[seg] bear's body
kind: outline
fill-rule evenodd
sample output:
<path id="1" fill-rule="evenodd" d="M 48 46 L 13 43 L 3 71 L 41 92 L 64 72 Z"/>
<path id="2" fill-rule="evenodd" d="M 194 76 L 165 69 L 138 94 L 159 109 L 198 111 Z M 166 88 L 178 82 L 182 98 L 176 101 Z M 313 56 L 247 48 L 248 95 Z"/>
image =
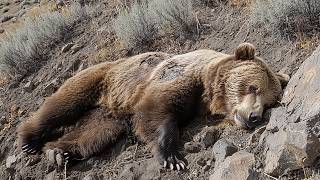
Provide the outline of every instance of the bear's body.
<path id="1" fill-rule="evenodd" d="M 235 115 L 244 124 L 250 126 L 250 122 L 245 118 L 252 118 L 256 114 L 262 113 L 264 106 L 270 105 L 278 100 L 282 92 L 280 81 L 281 77 L 274 74 L 262 60 L 254 56 L 254 47 L 249 44 L 243 44 L 238 47 L 235 55 L 229 55 L 209 50 L 199 50 L 180 55 L 174 55 L 158 52 L 146 53 L 113 62 L 102 63 L 89 68 L 66 81 L 57 92 L 47 99 L 37 112 L 27 121 L 22 123 L 18 130 L 19 139 L 23 150 L 29 153 L 35 153 L 45 144 L 44 151 L 60 155 L 66 152 L 74 156 L 87 157 L 102 150 L 109 143 L 117 138 L 125 129 L 125 121 L 131 121 L 136 135 L 142 140 L 152 146 L 153 153 L 163 165 L 172 169 L 179 169 L 184 168 L 185 164 L 176 158 L 176 147 L 178 139 L 180 125 L 193 118 L 196 112 L 202 105 L 212 114 L 224 114 L 230 117 Z M 73 124 L 80 119 L 87 123 L 80 129 L 76 129 L 57 140 L 48 143 L 48 131 L 67 124 Z M 86 111 L 90 111 L 89 115 L 83 116 Z"/>

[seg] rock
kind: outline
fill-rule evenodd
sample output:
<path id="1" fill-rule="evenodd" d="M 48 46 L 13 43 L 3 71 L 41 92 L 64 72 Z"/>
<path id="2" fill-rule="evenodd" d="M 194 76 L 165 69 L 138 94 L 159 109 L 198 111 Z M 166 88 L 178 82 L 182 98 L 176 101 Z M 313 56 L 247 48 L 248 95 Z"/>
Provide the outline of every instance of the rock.
<path id="1" fill-rule="evenodd" d="M 202 167 L 202 169 L 203 173 L 207 172 L 210 168 L 212 166 L 208 165 L 206 165 Z"/>
<path id="2" fill-rule="evenodd" d="M 14 180 L 23 180 L 22 176 L 19 174 L 15 174 Z"/>
<path id="3" fill-rule="evenodd" d="M 66 44 L 66 45 L 62 47 L 61 52 L 64 53 L 70 50 L 74 45 L 74 43 L 70 43 Z"/>
<path id="4" fill-rule="evenodd" d="M 89 174 L 87 175 L 82 179 L 85 180 L 99 180 L 98 176 Z"/>
<path id="5" fill-rule="evenodd" d="M 50 95 L 55 92 L 55 91 L 57 87 L 57 79 L 54 80 L 50 82 L 50 83 L 45 86 L 44 91 L 44 95 Z"/>
<path id="6" fill-rule="evenodd" d="M 17 21 L 17 17 L 13 17 L 12 20 L 12 22 L 16 22 Z"/>
<path id="7" fill-rule="evenodd" d="M 201 144 L 197 142 L 188 142 L 184 144 L 184 149 L 189 153 L 198 153 L 201 149 Z"/>
<path id="8" fill-rule="evenodd" d="M 45 176 L 45 180 L 53 180 L 57 179 L 56 176 L 57 173 L 55 169 L 54 171 L 53 171 L 49 173 Z"/>
<path id="9" fill-rule="evenodd" d="M 298 169 L 312 165 L 320 155 L 320 144 L 319 140 L 320 136 L 320 124 L 319 120 L 320 116 L 320 63 L 319 59 L 320 51 L 320 46 L 301 66 L 291 79 L 286 87 L 282 101 L 282 106 L 273 110 L 265 132 L 261 135 L 258 146 L 263 147 L 263 152 L 265 156 L 265 173 L 275 176 L 279 176 L 287 171 Z"/>
<path id="10" fill-rule="evenodd" d="M 25 6 L 26 5 L 30 5 L 31 3 L 27 0 L 25 0 L 21 2 L 21 7 Z"/>
<path id="11" fill-rule="evenodd" d="M 254 155 L 245 151 L 242 150 L 233 154 L 233 155 L 226 158 L 220 165 L 220 166 L 215 169 L 214 174 L 210 176 L 209 180 L 252 180 L 256 179 L 256 173 L 258 173 L 253 170 L 253 168 L 255 161 Z"/>
<path id="12" fill-rule="evenodd" d="M 219 129 L 215 128 L 217 127 L 209 127 L 207 126 L 203 128 L 201 132 L 196 135 L 193 139 L 195 142 L 199 142 L 204 145 L 205 149 L 206 148 L 210 146 L 216 142 L 219 139 L 220 133 Z"/>
<path id="13" fill-rule="evenodd" d="M 0 34 L 4 33 L 6 31 L 4 29 L 0 29 Z"/>
<path id="14" fill-rule="evenodd" d="M 15 16 L 9 15 L 5 15 L 7 16 L 3 16 L 0 20 L 1 23 L 8 21 L 14 17 Z"/>
<path id="15" fill-rule="evenodd" d="M 256 145 L 259 141 L 259 139 L 262 133 L 265 131 L 266 127 L 267 126 L 264 126 L 260 127 L 256 129 L 255 130 L 250 136 L 248 142 L 248 146 L 252 146 L 252 147 Z"/>
<path id="16" fill-rule="evenodd" d="M 2 13 L 5 13 L 9 11 L 10 9 L 7 7 L 6 7 L 2 9 Z"/>
<path id="17" fill-rule="evenodd" d="M 26 12 L 26 10 L 21 10 L 15 15 L 18 17 L 22 17 Z"/>
<path id="18" fill-rule="evenodd" d="M 201 157 L 196 161 L 198 165 L 202 167 L 208 164 L 209 163 L 206 163 L 210 161 L 211 162 L 210 159 L 208 158 Z M 211 165 L 211 163 L 209 164 Z"/>
<path id="19" fill-rule="evenodd" d="M 35 157 L 31 157 L 26 163 L 25 166 L 27 167 L 28 166 L 32 166 L 40 162 L 41 160 L 42 159 L 38 156 L 33 156 Z"/>
<path id="20" fill-rule="evenodd" d="M 35 87 L 33 82 L 31 81 L 30 81 L 26 83 L 23 88 L 25 92 L 31 93 L 34 89 Z"/>
<path id="21" fill-rule="evenodd" d="M 84 47 L 80 45 L 75 45 L 71 47 L 72 54 L 73 54 L 77 52 Z"/>
<path id="22" fill-rule="evenodd" d="M 129 164 L 125 166 L 123 170 L 118 177 L 118 179 L 123 180 L 127 180 L 136 179 L 134 178 L 138 177 L 142 175 L 138 172 L 138 175 L 137 173 L 137 169 L 140 167 L 136 164 Z"/>
<path id="23" fill-rule="evenodd" d="M 17 160 L 16 156 L 14 155 L 10 156 L 8 156 L 6 160 L 6 167 L 7 169 L 11 169 L 14 168 L 15 164 Z"/>
<path id="24" fill-rule="evenodd" d="M 226 157 L 230 156 L 239 150 L 238 149 L 233 143 L 232 143 L 224 139 L 220 139 L 214 144 L 212 150 L 216 161 L 215 166 L 215 167 L 219 166 L 220 163 L 224 161 Z"/>

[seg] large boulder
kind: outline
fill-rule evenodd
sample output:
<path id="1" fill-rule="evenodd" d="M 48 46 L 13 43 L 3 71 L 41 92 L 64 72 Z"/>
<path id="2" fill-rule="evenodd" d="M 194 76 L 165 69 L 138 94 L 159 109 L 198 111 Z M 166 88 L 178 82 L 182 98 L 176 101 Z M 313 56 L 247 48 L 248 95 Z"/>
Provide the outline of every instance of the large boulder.
<path id="1" fill-rule="evenodd" d="M 213 146 L 212 151 L 215 158 L 215 167 L 217 167 L 219 166 L 221 162 L 223 162 L 226 157 L 230 156 L 236 152 L 238 151 L 238 149 L 233 143 L 228 141 L 224 139 L 219 139 Z"/>
<path id="2" fill-rule="evenodd" d="M 209 179 L 212 180 L 254 180 L 256 176 L 257 178 L 257 173 L 254 169 L 255 159 L 254 155 L 243 150 L 240 151 L 235 153 L 231 156 L 227 157 L 215 170 L 213 175 L 211 175 Z"/>
<path id="3" fill-rule="evenodd" d="M 320 143 L 319 139 L 320 135 L 320 47 L 318 47 L 316 51 L 304 62 L 290 80 L 284 92 L 283 98 L 281 102 L 282 106 L 273 110 L 271 114 L 270 121 L 267 126 L 265 131 L 261 136 L 259 143 L 260 147 L 263 147 L 263 153 L 265 156 L 265 165 L 264 169 L 265 173 L 276 176 L 278 176 L 288 171 L 299 169 L 304 167 L 311 166 L 320 155 Z"/>

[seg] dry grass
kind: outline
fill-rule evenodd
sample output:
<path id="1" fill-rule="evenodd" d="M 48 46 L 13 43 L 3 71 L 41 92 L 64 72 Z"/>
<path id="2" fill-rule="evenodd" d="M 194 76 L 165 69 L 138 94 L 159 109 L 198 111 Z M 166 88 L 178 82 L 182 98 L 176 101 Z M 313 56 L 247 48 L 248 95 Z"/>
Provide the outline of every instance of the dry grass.
<path id="1" fill-rule="evenodd" d="M 139 51 L 145 47 L 150 45 L 156 39 L 164 35 L 168 35 L 175 34 L 179 36 L 184 36 L 192 34 L 198 31 L 198 22 L 192 7 L 193 0 L 152 0 L 150 1 L 137 1 L 130 7 L 132 8 L 122 10 L 114 21 L 113 26 L 115 33 L 128 49 Z"/>
<path id="2" fill-rule="evenodd" d="M 193 1 L 191 0 L 155 0 L 150 2 L 149 10 L 152 14 L 153 12 L 153 16 L 157 23 L 157 26 L 159 30 L 164 30 L 164 28 L 168 28 L 168 26 L 173 29 L 176 33 L 177 34 L 183 34 L 187 33 L 188 34 L 193 33 L 197 30 L 196 25 L 197 27 L 197 22 L 196 17 L 193 11 Z"/>
<path id="3" fill-rule="evenodd" d="M 18 28 L 13 32 L 6 34 L 6 37 L 1 40 L 0 47 L 0 72 L 7 74 L 13 79 L 19 78 L 37 71 L 42 64 L 48 57 L 48 52 L 60 42 L 65 40 L 72 31 L 72 29 L 76 23 L 82 22 L 90 18 L 93 11 L 87 7 L 82 7 L 75 5 L 70 7 L 65 14 L 57 12 L 50 12 L 40 15 L 35 18 L 29 18 L 22 27 Z"/>
<path id="4" fill-rule="evenodd" d="M 154 24 L 155 24 L 150 17 L 149 9 L 148 8 L 148 4 L 145 2 L 139 3 L 137 0 L 132 6 L 130 10 L 126 9 L 120 12 L 118 16 L 115 20 L 113 24 L 114 29 L 116 34 L 125 44 L 127 48 L 132 49 L 139 49 L 145 45 L 147 45 L 149 41 L 151 41 L 154 36 L 156 32 Z"/>
<path id="5" fill-rule="evenodd" d="M 309 35 L 313 34 L 320 31 L 320 4 L 318 0 L 256 0 L 252 7 L 253 15 L 253 19 L 255 22 L 264 23 L 274 30 L 279 31 L 283 35 L 291 37 L 296 37 L 298 33 L 303 33 Z"/>

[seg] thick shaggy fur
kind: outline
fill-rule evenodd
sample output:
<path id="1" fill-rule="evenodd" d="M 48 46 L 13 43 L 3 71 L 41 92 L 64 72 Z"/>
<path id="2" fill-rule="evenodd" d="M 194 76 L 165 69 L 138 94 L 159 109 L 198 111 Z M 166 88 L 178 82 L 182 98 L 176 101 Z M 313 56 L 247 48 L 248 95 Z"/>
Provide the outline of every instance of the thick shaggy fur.
<path id="1" fill-rule="evenodd" d="M 248 110 L 245 100 L 250 98 L 245 95 L 252 94 L 264 100 L 258 105 L 265 106 L 270 105 L 278 100 L 282 92 L 280 79 L 284 76 L 277 77 L 263 61 L 255 56 L 255 48 L 250 44 L 241 44 L 236 50 L 234 55 L 229 55 L 209 50 L 199 50 L 180 55 L 174 55 L 158 52 L 146 53 L 113 62 L 98 64 L 83 71 L 66 81 L 60 89 L 45 101 L 38 111 L 26 121 L 21 124 L 18 129 L 18 135 L 21 146 L 27 147 L 30 151 L 44 147 L 44 150 L 57 148 L 75 155 L 86 157 L 99 152 L 107 145 L 118 137 L 125 129 L 125 124 L 129 116 L 135 133 L 139 138 L 153 147 L 154 154 L 162 164 L 176 155 L 176 147 L 178 139 L 180 125 L 193 118 L 195 112 L 202 104 L 212 114 L 224 114 L 231 117 L 238 111 L 243 110 L 238 106 L 243 104 Z M 59 139 L 48 142 L 48 134 L 55 129 L 65 125 L 76 123 L 79 119 L 84 121 L 84 125 L 64 135 Z M 89 111 L 89 115 L 82 115 Z"/>

